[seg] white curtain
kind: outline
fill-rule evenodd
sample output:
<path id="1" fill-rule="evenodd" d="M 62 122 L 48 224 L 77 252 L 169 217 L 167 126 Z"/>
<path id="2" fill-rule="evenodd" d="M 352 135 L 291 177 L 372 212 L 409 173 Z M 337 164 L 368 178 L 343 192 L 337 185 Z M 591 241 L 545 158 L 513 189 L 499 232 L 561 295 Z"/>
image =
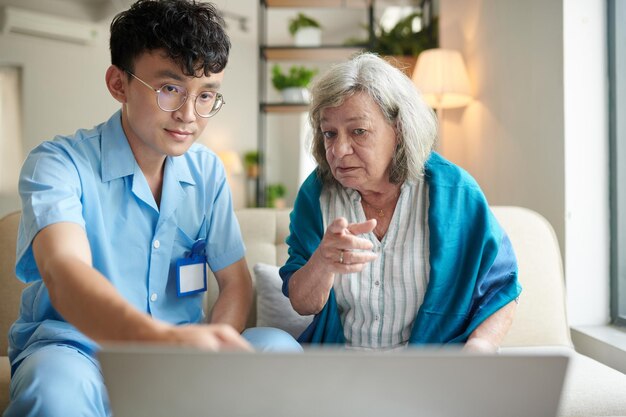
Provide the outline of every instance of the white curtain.
<path id="1" fill-rule="evenodd" d="M 19 68 L 11 67 L 0 67 L 0 193 L 5 194 L 15 194 L 17 190 L 19 172 L 23 160 L 22 143 L 20 85 L 20 72 Z"/>

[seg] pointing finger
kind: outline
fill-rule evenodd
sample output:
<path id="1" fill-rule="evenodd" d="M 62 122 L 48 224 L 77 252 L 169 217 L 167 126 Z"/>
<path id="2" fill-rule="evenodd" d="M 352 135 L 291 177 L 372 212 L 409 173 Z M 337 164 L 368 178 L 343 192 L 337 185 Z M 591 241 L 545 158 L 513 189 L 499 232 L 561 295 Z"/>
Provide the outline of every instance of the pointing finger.
<path id="1" fill-rule="evenodd" d="M 375 228 L 377 223 L 376 219 L 371 219 L 367 221 L 360 223 L 353 223 L 347 226 L 351 234 L 357 235 L 371 232 Z"/>
<path id="2" fill-rule="evenodd" d="M 336 219 L 329 225 L 328 230 L 332 233 L 341 233 L 348 227 L 348 223 L 346 219 L 342 217 L 340 217 Z"/>

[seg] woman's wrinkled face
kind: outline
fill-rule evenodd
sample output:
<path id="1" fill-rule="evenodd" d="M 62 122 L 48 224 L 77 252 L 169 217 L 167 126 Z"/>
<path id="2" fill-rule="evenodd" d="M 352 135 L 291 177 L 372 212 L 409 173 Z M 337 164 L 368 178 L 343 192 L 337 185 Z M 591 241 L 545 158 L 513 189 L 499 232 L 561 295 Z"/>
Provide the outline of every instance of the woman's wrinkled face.
<path id="1" fill-rule="evenodd" d="M 388 123 L 376 102 L 367 93 L 357 93 L 343 102 L 341 106 L 324 108 L 321 112 L 320 127 L 323 135 L 327 161 L 334 177 L 342 186 L 355 189 L 360 192 L 365 191 L 376 192 L 389 183 L 389 174 L 391 163 L 397 144 L 395 129 Z"/>

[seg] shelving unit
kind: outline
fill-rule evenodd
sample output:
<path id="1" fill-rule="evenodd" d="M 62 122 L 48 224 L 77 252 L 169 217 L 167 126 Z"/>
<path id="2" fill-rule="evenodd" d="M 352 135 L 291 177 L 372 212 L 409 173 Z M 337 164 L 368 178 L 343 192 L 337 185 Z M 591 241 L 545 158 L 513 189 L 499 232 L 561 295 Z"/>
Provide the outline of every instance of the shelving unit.
<path id="1" fill-rule="evenodd" d="M 267 101 L 268 89 L 268 63 L 273 62 L 283 61 L 322 62 L 339 62 L 347 59 L 354 54 L 365 49 L 367 45 L 358 47 L 339 45 L 323 45 L 319 47 L 297 47 L 289 45 L 268 45 L 267 38 L 267 14 L 270 9 L 294 9 L 294 13 L 300 9 L 330 9 L 347 10 L 362 9 L 367 19 L 368 25 L 369 39 L 373 39 L 374 29 L 374 0 L 260 0 L 259 15 L 259 111 L 258 131 L 259 174 L 256 180 L 256 205 L 263 208 L 266 204 L 267 170 L 266 158 L 268 146 L 267 118 L 268 114 L 278 115 L 283 114 L 305 113 L 308 109 L 308 103 L 294 103 L 272 102 Z"/>
<path id="2" fill-rule="evenodd" d="M 269 61 L 290 60 L 319 61 L 336 61 L 349 58 L 353 54 L 363 49 L 362 48 L 341 46 L 328 46 L 324 47 L 262 47 L 263 58 Z"/>

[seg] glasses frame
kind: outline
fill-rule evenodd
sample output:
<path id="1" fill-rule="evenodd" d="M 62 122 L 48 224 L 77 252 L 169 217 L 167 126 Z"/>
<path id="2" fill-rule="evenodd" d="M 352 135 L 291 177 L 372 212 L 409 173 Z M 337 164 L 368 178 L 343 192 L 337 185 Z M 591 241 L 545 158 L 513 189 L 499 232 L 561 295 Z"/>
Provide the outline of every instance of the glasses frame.
<path id="1" fill-rule="evenodd" d="M 189 94 L 185 88 L 186 93 L 182 102 L 177 108 L 169 110 L 162 107 L 159 101 L 159 95 L 164 87 L 168 85 L 176 85 L 169 83 L 164 84 L 158 89 L 153 87 L 130 71 L 128 70 L 123 70 L 127 73 L 147 87 L 154 91 L 156 95 L 157 104 L 159 108 L 163 111 L 168 112 L 173 112 L 177 111 L 184 106 L 188 98 L 192 96 L 195 97 L 194 102 L 194 111 L 199 117 L 204 118 L 210 118 L 217 114 L 226 103 L 222 94 L 218 92 L 215 93 L 216 95 L 215 101 L 213 107 L 208 115 L 203 115 L 198 112 L 197 107 L 197 101 L 198 95 Z M 214 108 L 217 103 L 221 103 L 217 109 Z"/>

